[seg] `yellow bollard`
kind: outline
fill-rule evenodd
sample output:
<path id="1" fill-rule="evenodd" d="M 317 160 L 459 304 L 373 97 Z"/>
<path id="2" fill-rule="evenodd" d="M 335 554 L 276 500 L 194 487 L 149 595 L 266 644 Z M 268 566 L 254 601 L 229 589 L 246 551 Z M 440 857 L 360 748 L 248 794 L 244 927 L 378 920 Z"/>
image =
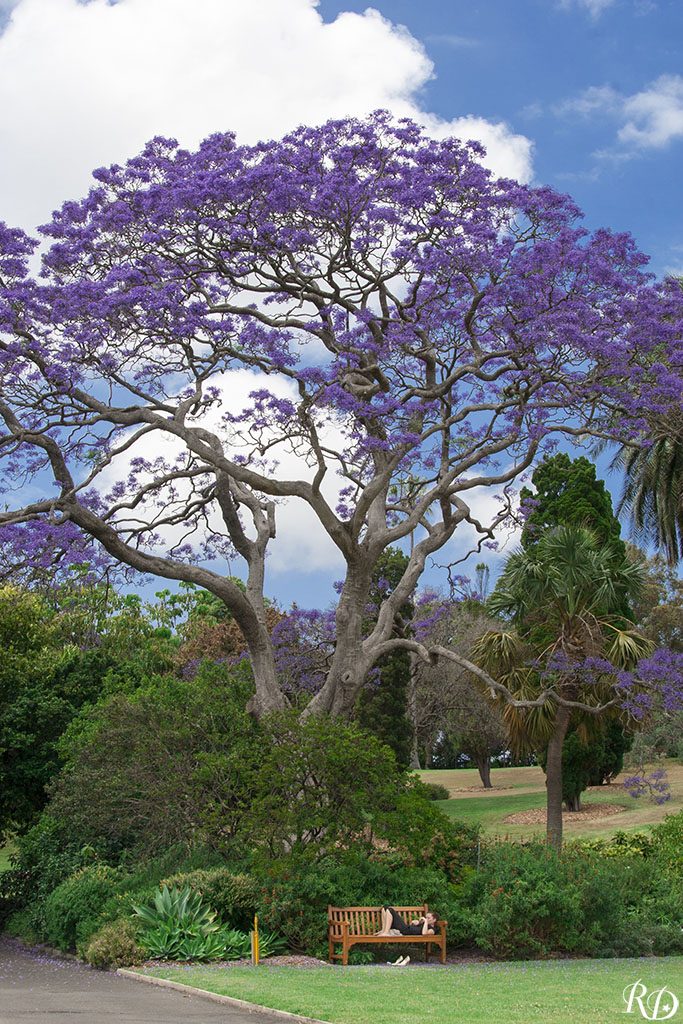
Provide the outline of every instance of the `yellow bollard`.
<path id="1" fill-rule="evenodd" d="M 259 945 L 258 922 L 258 916 L 255 914 L 254 921 L 254 930 L 250 933 L 251 943 L 251 957 L 253 966 L 258 966 L 259 960 Z"/>

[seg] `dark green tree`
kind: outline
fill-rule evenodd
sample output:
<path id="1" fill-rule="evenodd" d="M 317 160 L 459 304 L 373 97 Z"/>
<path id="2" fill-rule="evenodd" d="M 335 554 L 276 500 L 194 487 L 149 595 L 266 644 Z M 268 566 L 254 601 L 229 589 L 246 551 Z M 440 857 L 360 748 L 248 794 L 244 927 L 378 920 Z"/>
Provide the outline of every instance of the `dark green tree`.
<path id="1" fill-rule="evenodd" d="M 599 544 L 608 546 L 614 550 L 615 557 L 621 560 L 625 555 L 625 546 L 620 536 L 621 530 L 620 524 L 613 511 L 611 498 L 603 481 L 597 479 L 595 465 L 583 456 L 573 460 L 563 452 L 543 460 L 533 473 L 532 480 L 535 489 L 523 488 L 520 493 L 520 499 L 527 512 L 521 540 L 522 546 L 527 550 L 537 543 L 544 530 L 561 525 L 585 526 L 591 530 Z"/>
<path id="2" fill-rule="evenodd" d="M 411 747 L 411 726 L 407 716 L 407 702 L 410 679 L 410 658 L 408 652 L 396 651 L 380 660 L 373 674 L 360 694 L 356 706 L 356 719 L 360 725 L 390 747 L 394 751 L 398 765 L 405 767 L 409 764 Z M 388 548 L 380 558 L 374 573 L 368 613 L 368 626 L 373 621 L 382 600 L 398 583 L 407 567 L 408 557 L 396 548 Z M 405 625 L 413 616 L 413 605 L 409 603 L 402 607 L 395 623 L 395 635 L 400 635 Z"/>
<path id="3" fill-rule="evenodd" d="M 567 811 L 581 811 L 581 795 L 590 786 L 597 786 L 611 782 L 623 768 L 624 755 L 631 745 L 632 737 L 625 732 L 617 720 L 609 719 L 603 722 L 594 723 L 594 728 L 589 735 L 586 730 L 571 728 L 564 742 L 562 752 L 562 799 Z M 546 751 L 539 754 L 539 763 L 546 771 Z"/>
<path id="4" fill-rule="evenodd" d="M 603 481 L 597 478 L 595 465 L 583 456 L 573 459 L 563 452 L 543 460 L 533 473 L 532 480 L 534 491 L 523 488 L 520 497 L 528 511 L 521 540 L 524 548 L 529 551 L 538 543 L 545 530 L 564 525 L 589 528 L 598 543 L 613 553 L 615 565 L 621 563 L 627 555 L 627 546 L 621 538 L 621 526 L 613 510 L 611 497 Z M 593 777 L 599 776 L 604 739 L 602 735 L 586 735 L 582 744 L 571 731 L 566 740 L 571 749 L 563 757 L 563 773 L 568 773 L 563 798 L 567 806 L 578 809 L 581 793 L 590 783 L 581 784 L 589 762 L 593 763 Z M 628 740 L 619 722 L 613 720 L 605 724 L 604 734 L 613 736 L 616 747 L 626 747 Z M 625 596 L 621 602 L 619 610 L 624 619 L 633 622 L 635 617 L 630 601 Z"/>

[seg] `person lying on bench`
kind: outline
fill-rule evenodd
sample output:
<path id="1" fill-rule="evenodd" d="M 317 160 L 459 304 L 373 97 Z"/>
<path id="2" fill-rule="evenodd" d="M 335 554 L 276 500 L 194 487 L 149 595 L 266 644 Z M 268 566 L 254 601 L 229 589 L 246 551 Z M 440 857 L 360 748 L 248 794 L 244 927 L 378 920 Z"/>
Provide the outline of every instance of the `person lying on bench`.
<path id="1" fill-rule="evenodd" d="M 380 936 L 415 935 L 434 935 L 438 917 L 434 912 L 430 912 L 408 924 L 393 907 L 385 906 L 382 909 L 382 927 L 376 934 Z"/>

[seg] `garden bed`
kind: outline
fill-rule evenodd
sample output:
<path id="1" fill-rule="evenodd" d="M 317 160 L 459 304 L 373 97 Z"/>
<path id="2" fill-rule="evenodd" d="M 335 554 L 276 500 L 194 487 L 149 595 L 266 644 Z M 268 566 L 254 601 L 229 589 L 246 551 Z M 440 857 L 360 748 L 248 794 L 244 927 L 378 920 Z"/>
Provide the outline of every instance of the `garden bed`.
<path id="1" fill-rule="evenodd" d="M 624 812 L 624 805 L 600 803 L 602 804 L 587 804 L 577 811 L 563 811 L 563 819 L 566 823 L 578 821 L 588 821 L 597 820 Z M 514 824 L 545 824 L 546 818 L 546 808 L 539 808 L 510 814 L 503 819 L 505 823 Z"/>

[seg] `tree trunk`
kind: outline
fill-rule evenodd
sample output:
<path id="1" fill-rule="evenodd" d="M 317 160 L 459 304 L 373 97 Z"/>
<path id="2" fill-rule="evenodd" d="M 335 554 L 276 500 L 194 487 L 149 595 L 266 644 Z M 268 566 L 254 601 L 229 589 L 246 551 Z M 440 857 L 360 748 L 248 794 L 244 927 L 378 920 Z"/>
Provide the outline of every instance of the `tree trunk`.
<path id="1" fill-rule="evenodd" d="M 408 719 L 410 723 L 412 740 L 411 742 L 410 768 L 416 770 L 420 769 L 418 734 L 417 696 L 418 660 L 415 652 L 410 652 L 410 674 L 407 705 Z"/>
<path id="2" fill-rule="evenodd" d="M 431 768 L 432 764 L 433 746 L 433 741 L 431 737 L 425 743 L 425 768 Z"/>
<path id="3" fill-rule="evenodd" d="M 564 802 L 567 810 L 573 812 L 577 812 L 581 810 L 581 799 L 580 794 Z"/>
<path id="4" fill-rule="evenodd" d="M 547 844 L 559 852 L 562 847 L 563 826 L 562 817 L 563 804 L 562 791 L 562 751 L 571 716 L 570 708 L 558 707 L 555 722 L 555 726 L 548 745 L 546 767 L 547 807 Z"/>
<path id="5" fill-rule="evenodd" d="M 490 772 L 491 772 L 490 759 L 488 756 L 484 757 L 476 757 L 476 763 L 484 789 L 492 789 L 491 777 Z"/>

